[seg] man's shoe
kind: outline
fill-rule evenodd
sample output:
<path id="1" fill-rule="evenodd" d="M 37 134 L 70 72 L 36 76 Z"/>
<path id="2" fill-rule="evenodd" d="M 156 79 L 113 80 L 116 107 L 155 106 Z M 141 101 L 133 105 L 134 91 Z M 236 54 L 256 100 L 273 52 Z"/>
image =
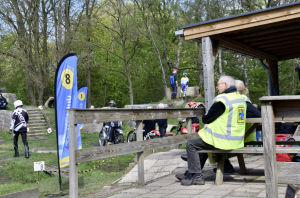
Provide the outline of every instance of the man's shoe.
<path id="1" fill-rule="evenodd" d="M 175 176 L 177 179 L 181 181 L 182 180 L 184 180 L 188 178 L 191 178 L 193 176 L 187 171 L 184 173 L 177 173 Z"/>
<path id="2" fill-rule="evenodd" d="M 15 155 L 12 157 L 19 157 L 18 147 L 17 149 L 15 146 L 14 151 L 15 149 Z"/>
<path id="3" fill-rule="evenodd" d="M 234 168 L 224 168 L 224 173 L 234 173 L 235 172 Z M 217 169 L 218 168 L 214 168 L 213 170 L 215 174 L 217 170 Z"/>
<path id="4" fill-rule="evenodd" d="M 25 145 L 25 158 L 27 158 L 28 160 L 29 156 L 29 147 Z"/>
<path id="5" fill-rule="evenodd" d="M 187 186 L 194 185 L 205 185 L 205 181 L 202 175 L 203 174 L 192 174 L 192 177 L 182 180 L 181 181 L 181 185 Z"/>
<path id="6" fill-rule="evenodd" d="M 187 154 L 182 154 L 181 157 L 182 160 L 187 161 Z"/>

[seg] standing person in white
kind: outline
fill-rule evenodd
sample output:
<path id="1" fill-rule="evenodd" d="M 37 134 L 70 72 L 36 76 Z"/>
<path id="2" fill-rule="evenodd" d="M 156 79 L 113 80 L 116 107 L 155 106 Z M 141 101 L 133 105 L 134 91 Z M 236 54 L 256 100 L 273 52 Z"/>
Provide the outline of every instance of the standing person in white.
<path id="1" fill-rule="evenodd" d="M 28 114 L 26 110 L 22 109 L 23 104 L 21 100 L 18 100 L 14 102 L 14 107 L 15 105 L 16 110 L 13 111 L 12 118 L 9 133 L 11 135 L 13 129 L 13 133 L 14 145 L 15 155 L 12 157 L 19 157 L 18 146 L 18 139 L 19 135 L 21 135 L 25 150 L 25 158 L 29 158 L 29 149 L 27 139 L 27 124 L 29 120 L 29 118 Z"/>

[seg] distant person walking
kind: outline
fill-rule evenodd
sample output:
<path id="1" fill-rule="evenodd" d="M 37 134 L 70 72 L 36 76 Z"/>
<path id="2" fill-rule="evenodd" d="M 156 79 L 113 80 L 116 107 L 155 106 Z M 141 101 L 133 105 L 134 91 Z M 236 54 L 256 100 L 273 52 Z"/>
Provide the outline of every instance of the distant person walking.
<path id="1" fill-rule="evenodd" d="M 7 103 L 6 97 L 5 99 L 1 93 L 0 95 L 0 109 L 7 109 L 8 108 Z"/>
<path id="2" fill-rule="evenodd" d="M 174 72 L 170 75 L 170 79 L 171 93 L 171 99 L 176 99 L 177 93 L 177 89 L 178 85 L 177 80 L 177 74 L 176 74 L 178 70 L 176 68 L 172 71 Z"/>
<path id="3" fill-rule="evenodd" d="M 189 79 L 187 76 L 187 73 L 185 72 L 184 71 L 183 76 L 181 79 L 181 88 L 180 99 L 182 96 L 182 94 L 184 99 L 186 96 L 186 91 L 188 87 Z"/>
<path id="4" fill-rule="evenodd" d="M 13 135 L 14 145 L 15 155 L 12 157 L 19 157 L 18 146 L 18 139 L 19 135 L 21 135 L 25 150 L 25 158 L 29 158 L 29 149 L 27 139 L 27 124 L 29 120 L 29 118 L 28 114 L 26 110 L 22 109 L 23 104 L 21 100 L 18 100 L 14 102 L 14 107 L 15 105 L 16 110 L 13 111 L 11 123 L 9 133 L 11 135 L 13 129 Z"/>

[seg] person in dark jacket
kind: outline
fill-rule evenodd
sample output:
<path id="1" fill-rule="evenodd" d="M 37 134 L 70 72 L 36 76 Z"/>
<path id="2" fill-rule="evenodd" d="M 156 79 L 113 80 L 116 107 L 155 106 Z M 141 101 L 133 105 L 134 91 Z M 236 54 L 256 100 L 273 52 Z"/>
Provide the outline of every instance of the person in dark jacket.
<path id="1" fill-rule="evenodd" d="M 157 119 L 156 121 L 158 125 L 160 134 L 160 137 L 164 137 L 166 133 L 166 131 L 168 124 L 167 119 Z M 158 106 L 158 108 L 164 108 L 164 104 L 160 103 Z"/>
<path id="2" fill-rule="evenodd" d="M 22 109 L 23 104 L 21 100 L 18 100 L 14 102 L 14 107 L 15 105 L 16 110 L 13 111 L 11 123 L 9 133 L 10 136 L 13 130 L 14 147 L 15 153 L 16 154 L 12 157 L 19 157 L 18 146 L 18 139 L 19 135 L 21 135 L 25 150 L 25 158 L 29 158 L 29 149 L 27 139 L 27 124 L 29 120 L 29 118 L 28 114 L 26 110 Z"/>
<path id="3" fill-rule="evenodd" d="M 5 99 L 1 93 L 0 96 L 0 109 L 7 109 L 8 108 L 7 103 L 8 105 L 6 98 Z"/>

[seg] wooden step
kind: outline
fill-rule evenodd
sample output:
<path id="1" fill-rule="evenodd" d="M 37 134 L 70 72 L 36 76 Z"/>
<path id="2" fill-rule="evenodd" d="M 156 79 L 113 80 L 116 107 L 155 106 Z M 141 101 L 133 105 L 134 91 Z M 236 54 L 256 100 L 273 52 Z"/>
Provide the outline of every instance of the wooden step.
<path id="1" fill-rule="evenodd" d="M 48 125 L 44 122 L 39 122 L 35 123 L 28 123 L 27 126 L 46 126 Z"/>
<path id="2" fill-rule="evenodd" d="M 42 114 L 38 114 L 34 113 L 36 114 L 29 114 L 27 115 L 31 118 L 32 117 L 42 117 L 44 115 Z"/>
<path id="3" fill-rule="evenodd" d="M 42 123 L 46 121 L 44 120 L 29 120 L 28 124 L 29 123 Z"/>
<path id="4" fill-rule="evenodd" d="M 36 126 L 32 127 L 27 127 L 31 130 L 29 131 L 37 129 L 40 130 L 45 130 L 43 129 L 47 130 L 49 128 L 46 126 Z"/>

